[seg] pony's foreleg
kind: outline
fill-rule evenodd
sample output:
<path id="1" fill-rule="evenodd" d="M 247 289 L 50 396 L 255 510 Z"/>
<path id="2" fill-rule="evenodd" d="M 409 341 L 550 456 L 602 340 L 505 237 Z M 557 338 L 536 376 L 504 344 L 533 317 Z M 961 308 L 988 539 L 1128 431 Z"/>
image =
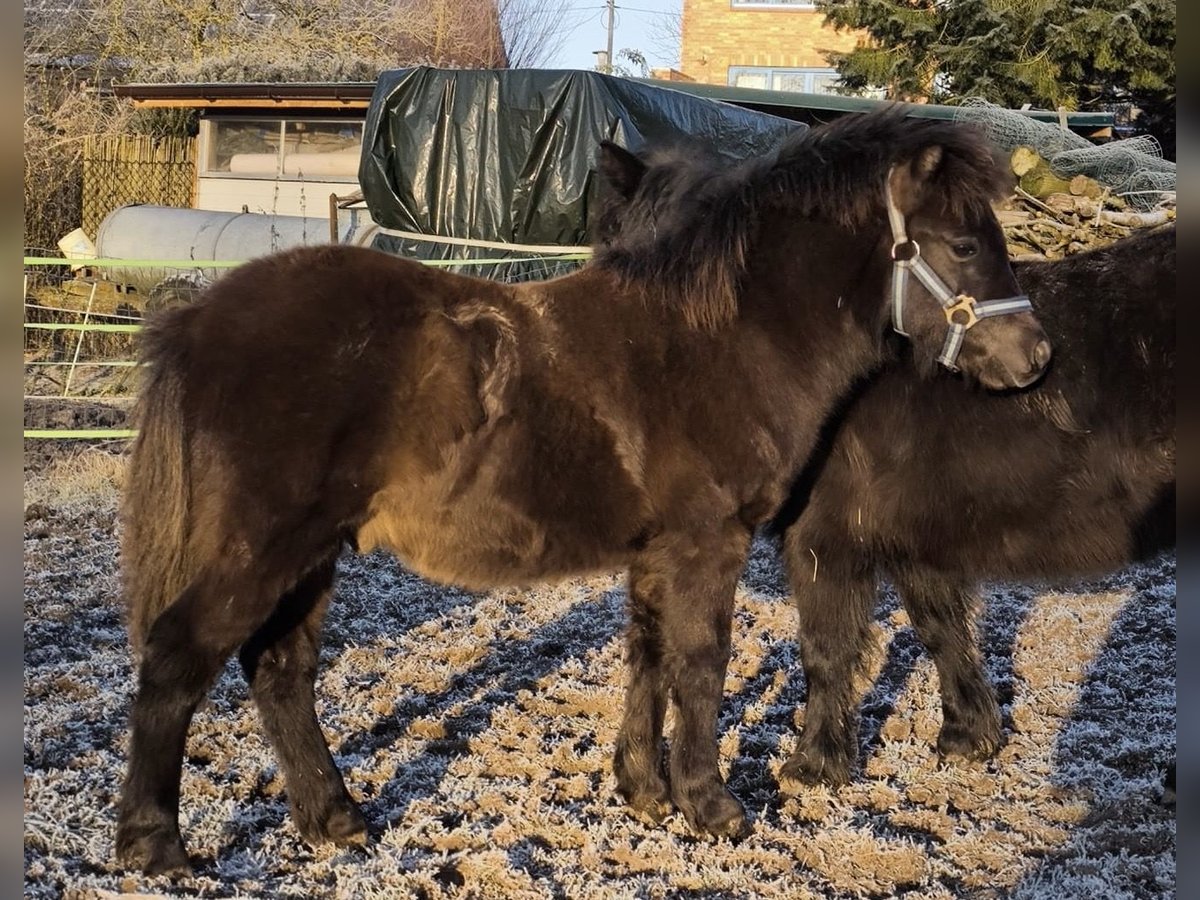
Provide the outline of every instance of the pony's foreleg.
<path id="1" fill-rule="evenodd" d="M 639 558 L 638 596 L 648 615 L 656 618 L 661 645 L 660 674 L 674 704 L 675 724 L 669 755 L 669 784 L 671 800 L 695 830 L 716 836 L 741 837 L 749 829 L 743 806 L 725 787 L 719 768 L 716 728 L 730 651 L 733 601 L 737 580 L 745 564 L 751 533 L 741 522 L 732 521 L 707 534 L 670 534 L 655 538 Z M 627 737 L 619 743 L 630 746 Z"/>
<path id="2" fill-rule="evenodd" d="M 247 579 L 209 570 L 200 573 L 152 625 L 143 651 L 138 692 L 132 708 L 129 762 L 118 813 L 115 855 L 123 865 L 140 868 L 147 874 L 189 874 L 190 866 L 178 826 L 180 782 L 187 730 L 195 710 L 208 691 L 225 659 L 266 619 L 270 611 L 247 587 Z"/>
<path id="3" fill-rule="evenodd" d="M 636 815 L 660 823 L 673 809 L 664 767 L 663 728 L 668 693 L 663 670 L 663 640 L 660 617 L 654 595 L 654 578 L 646 573 L 636 563 L 630 570 L 628 592 L 629 624 L 627 634 L 627 658 L 628 678 L 623 718 L 614 756 L 614 769 L 618 790 Z"/>
<path id="4" fill-rule="evenodd" d="M 993 756 L 1002 744 L 1001 717 L 995 694 L 984 673 L 975 635 L 975 619 L 978 606 L 970 585 L 930 570 L 912 569 L 895 574 L 898 591 L 918 636 L 932 657 L 939 675 L 943 720 L 937 743 L 938 751 L 946 758 L 981 759 Z"/>
<path id="5" fill-rule="evenodd" d="M 317 675 L 321 630 L 333 581 L 335 562 L 332 558 L 309 573 L 280 603 L 272 617 L 244 644 L 238 656 L 265 729 L 285 775 L 293 819 L 303 839 L 314 845 L 328 841 L 341 845 L 365 843 L 367 832 L 365 819 L 348 793 L 316 718 L 313 687 Z"/>
<path id="6" fill-rule="evenodd" d="M 852 550 L 848 553 L 830 544 L 811 548 L 808 539 L 789 532 L 785 546 L 787 566 L 798 613 L 798 641 L 806 682 L 805 722 L 795 750 L 781 768 L 778 781 L 782 790 L 795 791 L 807 784 L 825 783 L 835 785 L 847 783 L 857 752 L 857 708 L 859 700 L 854 688 L 854 677 L 864 661 L 868 644 L 877 582 L 863 561 L 856 564 Z"/>

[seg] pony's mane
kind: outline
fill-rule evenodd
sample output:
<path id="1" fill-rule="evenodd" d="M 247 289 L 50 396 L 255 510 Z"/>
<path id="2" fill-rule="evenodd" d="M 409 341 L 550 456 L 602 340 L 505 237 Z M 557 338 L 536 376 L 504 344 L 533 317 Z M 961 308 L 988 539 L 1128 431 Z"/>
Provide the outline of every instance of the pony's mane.
<path id="1" fill-rule="evenodd" d="M 832 123 L 787 135 L 770 153 L 733 164 L 689 149 L 651 152 L 642 158 L 647 169 L 632 197 L 608 201 L 597 220 L 595 265 L 611 271 L 627 283 L 639 285 L 660 302 L 681 310 L 691 324 L 712 330 L 736 317 L 740 284 L 763 211 L 782 209 L 808 219 L 823 219 L 852 230 L 886 228 L 885 181 L 893 165 L 911 160 L 925 147 L 940 146 L 944 154 L 929 183 L 948 214 L 975 220 L 990 214 L 990 202 L 1004 194 L 1010 179 L 998 165 L 984 133 L 971 125 L 908 116 L 905 104 L 892 104 L 872 113 L 843 116 Z"/>

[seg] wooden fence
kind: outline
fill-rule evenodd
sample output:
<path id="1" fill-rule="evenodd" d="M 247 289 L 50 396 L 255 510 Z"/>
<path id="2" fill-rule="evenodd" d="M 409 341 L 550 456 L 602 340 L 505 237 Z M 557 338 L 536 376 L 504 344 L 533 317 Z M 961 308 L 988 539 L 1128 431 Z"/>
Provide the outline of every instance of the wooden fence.
<path id="1" fill-rule="evenodd" d="M 195 178 L 195 138 L 153 137 L 143 135 L 91 136 L 85 139 L 83 161 L 82 228 L 95 240 L 99 225 L 113 209 L 128 203 L 146 203 L 190 208 L 194 196 Z"/>

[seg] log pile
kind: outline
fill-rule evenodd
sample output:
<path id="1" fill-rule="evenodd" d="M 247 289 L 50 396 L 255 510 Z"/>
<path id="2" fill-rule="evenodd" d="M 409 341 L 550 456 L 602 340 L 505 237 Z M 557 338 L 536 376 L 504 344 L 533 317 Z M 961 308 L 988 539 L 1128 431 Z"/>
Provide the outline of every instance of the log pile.
<path id="1" fill-rule="evenodd" d="M 1096 246 L 1104 245 L 1130 234 L 1134 229 L 1159 226 L 1175 220 L 1176 208 L 1174 193 L 1167 194 L 1155 209 L 1141 211 L 1129 209 L 1123 199 L 1096 180 L 1085 175 L 1064 178 L 1053 172 L 1048 162 L 1031 147 L 1020 146 L 1011 151 L 1010 162 L 1018 183 L 1015 192 L 997 211 L 1013 258 L 1037 257 L 1055 259 Z"/>

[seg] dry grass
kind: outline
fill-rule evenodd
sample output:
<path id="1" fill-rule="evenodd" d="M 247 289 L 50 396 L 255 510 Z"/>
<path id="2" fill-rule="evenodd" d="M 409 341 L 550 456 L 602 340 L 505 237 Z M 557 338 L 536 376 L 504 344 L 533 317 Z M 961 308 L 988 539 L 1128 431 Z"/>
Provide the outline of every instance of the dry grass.
<path id="1" fill-rule="evenodd" d="M 617 575 L 575 580 L 550 588 L 471 595 L 426 584 L 381 555 L 345 558 L 325 644 L 317 710 L 352 792 L 360 799 L 377 838 L 365 854 L 302 845 L 287 815 L 284 787 L 235 667 L 228 668 L 193 724 L 183 782 L 182 827 L 198 865 L 196 878 L 175 884 L 124 873 L 111 866 L 113 807 L 123 769 L 131 675 L 117 600 L 112 511 L 121 477 L 120 460 L 84 454 L 30 480 L 25 492 L 53 514 L 27 527 L 25 606 L 25 870 L 27 897 L 95 898 L 136 891 L 166 896 L 257 897 L 777 898 L 902 897 L 1150 898 L 1174 895 L 1174 813 L 1157 802 L 1162 765 L 1174 756 L 1174 558 L 1169 557 L 1094 584 L 1053 592 L 992 586 L 981 631 L 990 675 L 1002 696 L 1008 742 L 994 762 L 943 767 L 932 748 L 939 722 L 935 673 L 889 594 L 876 623 L 877 653 L 864 703 L 859 772 L 846 788 L 781 796 L 773 780 L 803 719 L 804 684 L 796 665 L 793 617 L 772 547 L 759 542 L 739 591 L 734 650 L 719 733 L 729 782 L 754 816 L 754 833 L 740 844 L 698 842 L 676 816 L 655 828 L 631 820 L 613 796 L 610 760 L 622 696 L 623 588 Z"/>
<path id="2" fill-rule="evenodd" d="M 115 512 L 124 484 L 128 459 L 122 454 L 108 451 L 84 448 L 74 453 L 53 458 L 46 468 L 26 473 L 24 485 L 24 507 L 26 520 L 63 518 L 70 519 Z"/>

